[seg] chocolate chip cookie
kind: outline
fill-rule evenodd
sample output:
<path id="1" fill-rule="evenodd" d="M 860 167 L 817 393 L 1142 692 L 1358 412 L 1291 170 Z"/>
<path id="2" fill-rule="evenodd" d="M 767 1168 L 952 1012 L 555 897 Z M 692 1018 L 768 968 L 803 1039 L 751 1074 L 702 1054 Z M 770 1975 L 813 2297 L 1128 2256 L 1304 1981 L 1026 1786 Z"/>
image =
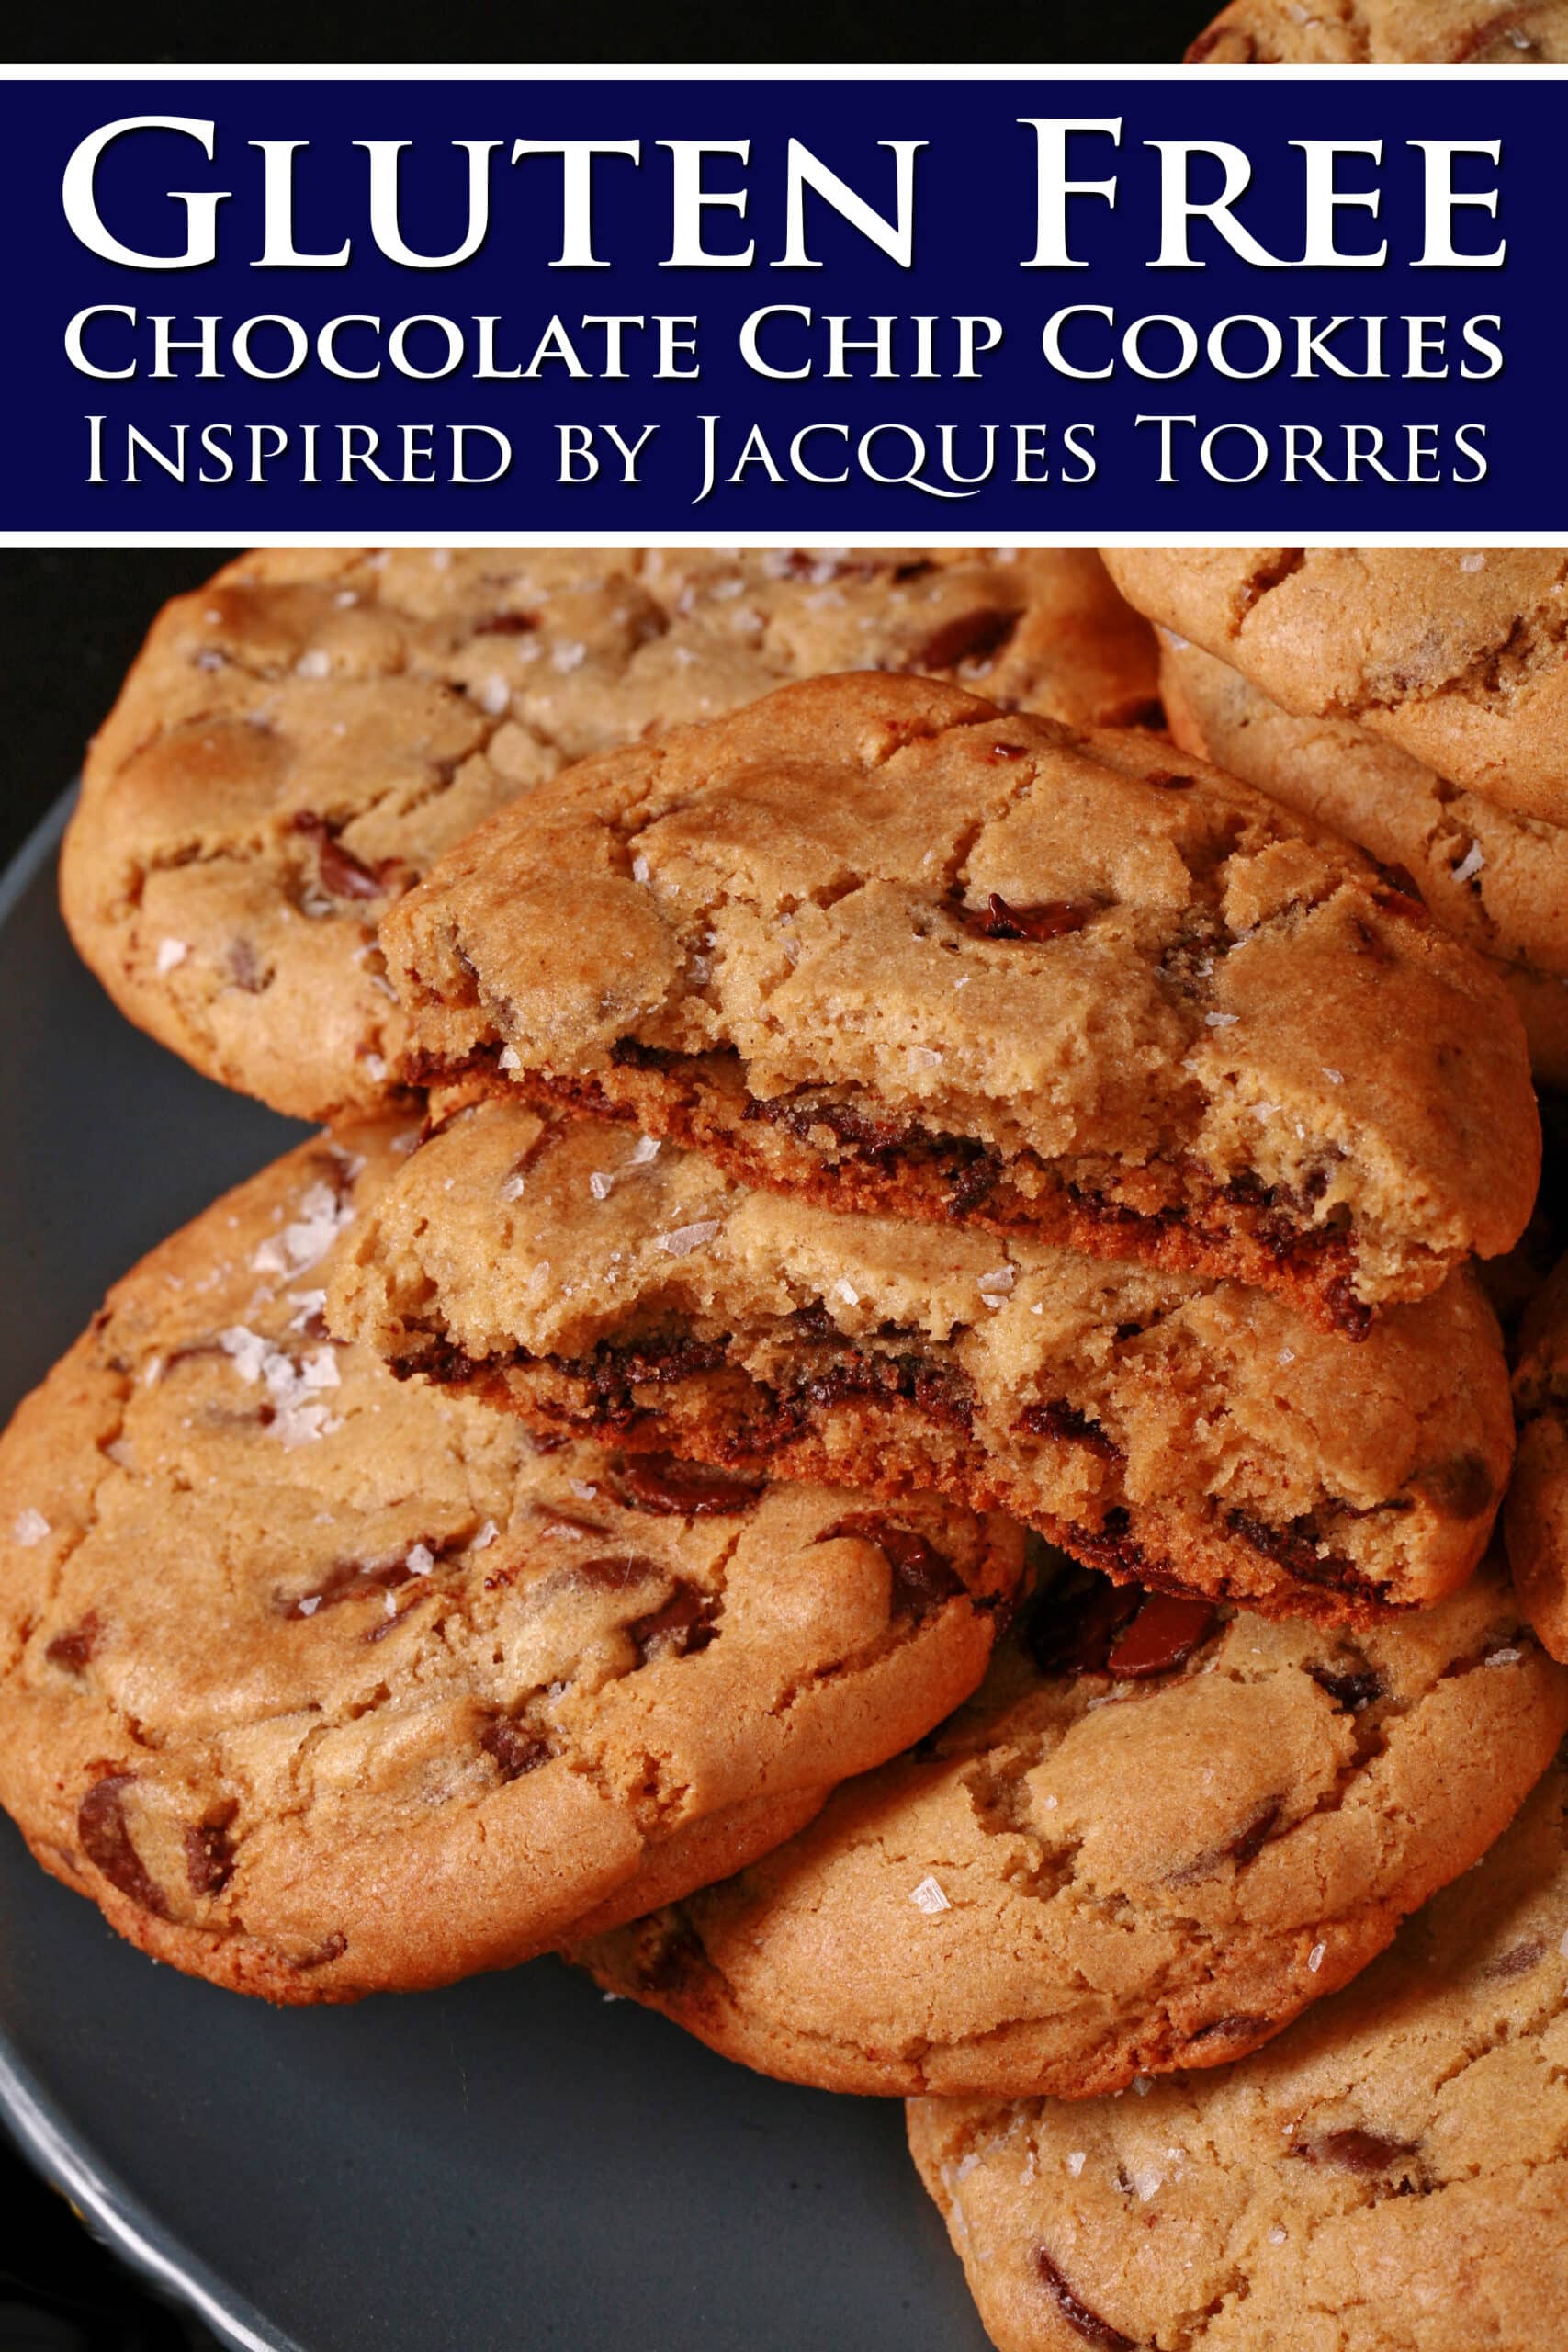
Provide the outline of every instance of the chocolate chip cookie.
<path id="1" fill-rule="evenodd" d="M 1273 1294 L 1043 1244 L 846 1213 L 739 1186 L 702 1156 L 607 1123 L 542 1114 L 497 1096 L 458 1112 L 420 1148 L 345 1240 L 327 1310 L 334 1327 L 405 1372 L 493 1400 L 545 1428 L 866 1488 L 885 1501 L 935 1489 L 971 1508 L 1003 1510 L 1114 1577 L 1340 1623 L 1435 1600 L 1463 1581 L 1481 1557 L 1512 1458 L 1513 1419 L 1496 1318 L 1467 1270 L 1424 1300 L 1386 1311 L 1358 1347 L 1314 1329 Z"/>
<path id="2" fill-rule="evenodd" d="M 574 759 L 749 701 L 783 679 L 835 669 L 916 669 L 981 682 L 997 699 L 1089 722 L 1134 718 L 1155 695 L 1153 643 L 1088 550 L 1006 551 L 892 550 L 269 550 L 248 556 L 162 614 L 89 757 L 62 871 L 65 912 L 77 945 L 125 1012 L 202 1070 L 294 1114 L 320 1120 L 383 1104 L 404 1039 L 376 944 L 376 919 L 438 855 L 493 810 Z"/>
<path id="3" fill-rule="evenodd" d="M 1187 50 L 1186 62 L 1192 64 L 1353 63 L 1417 62 L 1478 65 L 1568 62 L 1568 6 L 1561 0 L 1533 0 L 1533 5 L 1512 5 L 1510 0 L 1234 0 Z"/>
<path id="4" fill-rule="evenodd" d="M 1568 1723 L 1568 1679 L 1527 1631 L 1500 1564 L 1440 1607 L 1356 1639 L 1122 1587 L 1071 1571 L 1032 1603 L 976 1699 L 915 1752 L 840 1790 L 807 1830 L 739 1875 L 577 1952 L 603 1985 L 661 2010 L 725 2054 L 780 2076 L 844 2092 L 1088 2098 L 1124 2089 L 1135 2075 L 1223 2063 L 1255 2048 L 1386 1947 L 1402 1918 L 1486 1851 L 1550 1761 Z"/>
<path id="5" fill-rule="evenodd" d="M 1190 548 L 1107 551 L 1106 563 L 1131 601 L 1160 624 L 1235 667 L 1272 699 L 1295 715 L 1354 720 L 1454 784 L 1528 816 L 1568 824 L 1568 556 L 1561 549 Z"/>
<path id="6" fill-rule="evenodd" d="M 1508 1553 L 1523 1607 L 1551 1656 L 1568 1660 L 1568 1259 L 1562 1260 L 1526 1311 L 1520 1329 L 1514 1389 L 1519 1429 L 1517 1457 L 1506 1504 L 1505 1525 Z"/>
<path id="7" fill-rule="evenodd" d="M 1463 1257 L 1507 1249 L 1528 1220 L 1539 1170 L 1539 1125 L 1518 1018 L 1490 967 L 1435 929 L 1417 901 L 1348 844 L 1143 732 L 1082 737 L 928 681 L 848 676 L 786 687 L 736 716 L 576 768 L 463 842 L 383 923 L 382 941 L 411 1020 L 419 1075 L 562 1100 L 702 1148 L 739 1179 L 829 1204 L 1050 1241 L 1269 1286 L 1331 1326 L 1359 1333 L 1376 1306 L 1431 1292 Z"/>
<path id="8" fill-rule="evenodd" d="M 225 1198 L 133 1272 L 0 1440 L 0 1795 L 46 1869 L 97 1902 L 118 1929 L 159 1960 L 284 2003 L 438 1983 L 527 1956 L 596 1917 L 608 1924 L 738 1865 L 801 1826 L 839 1780 L 899 1750 L 976 1687 L 1022 1564 L 1022 1534 L 924 1496 L 868 1514 L 863 1498 L 576 1443 L 537 1453 L 515 1419 L 392 1379 L 368 1352 L 334 1343 L 321 1318 L 330 1265 L 411 1140 L 383 1123 L 306 1146 Z"/>
<path id="9" fill-rule="evenodd" d="M 1316 824 L 1333 826 L 1404 876 L 1440 927 L 1495 961 L 1522 1017 L 1538 1082 L 1568 1089 L 1568 828 L 1520 814 L 1458 786 L 1352 720 L 1293 716 L 1273 702 L 1239 672 L 1189 641 L 1162 631 L 1161 686 L 1168 724 L 1179 748 L 1237 775 Z"/>
<path id="10" fill-rule="evenodd" d="M 917 2100 L 909 2108 L 910 2145 L 926 2185 L 945 2216 L 987 2332 L 1002 2352 L 1152 2352 L 1155 2346 L 1252 2352 L 1533 2352 L 1568 2338 L 1568 1779 L 1554 1766 L 1488 1857 L 1405 1924 L 1393 1946 L 1348 1989 L 1316 2007 L 1269 2047 L 1225 2072 L 1139 2082 L 1136 2095 L 1090 2104 Z"/>

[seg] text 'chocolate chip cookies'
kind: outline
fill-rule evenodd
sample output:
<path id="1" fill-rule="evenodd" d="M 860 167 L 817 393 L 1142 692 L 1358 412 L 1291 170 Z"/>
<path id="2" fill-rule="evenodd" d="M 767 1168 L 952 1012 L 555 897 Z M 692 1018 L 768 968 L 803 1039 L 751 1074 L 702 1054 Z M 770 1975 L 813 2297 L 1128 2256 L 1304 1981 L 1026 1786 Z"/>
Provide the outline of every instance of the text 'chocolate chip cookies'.
<path id="1" fill-rule="evenodd" d="M 789 2078 L 851 2092 L 1090 2096 L 1123 2089 L 1138 2074 L 1221 2064 L 1254 2048 L 1385 1947 L 1404 1916 L 1485 1852 L 1548 1764 L 1568 1722 L 1568 1679 L 1524 1629 L 1505 1577 L 1494 1569 L 1441 1609 L 1354 1640 L 1128 1590 L 1071 1574 L 1038 1596 L 976 1698 L 919 1750 L 840 1791 L 807 1830 L 742 1874 L 581 1952 L 601 1983 L 665 2012 L 726 2054 Z"/>
<path id="2" fill-rule="evenodd" d="M 739 1178 L 829 1204 L 1056 1241 L 1280 1289 L 1324 1323 L 1358 1332 L 1386 1301 L 1423 1297 L 1472 1250 L 1495 1255 L 1523 1229 L 1539 1174 L 1539 1128 L 1518 1020 L 1500 982 L 1354 850 L 1215 772 L 1179 765 L 1151 734 L 1081 738 L 927 682 L 863 677 L 783 688 L 743 714 L 572 770 L 461 844 L 386 921 L 382 940 L 411 1018 L 416 1072 L 549 1092 L 698 1147 Z"/>
<path id="3" fill-rule="evenodd" d="M 1145 717 L 1156 690 L 1150 634 L 1112 591 L 1097 556 L 1080 549 L 998 552 L 908 548 L 886 550 L 268 550 L 247 556 L 164 611 L 90 754 L 62 867 L 65 910 L 75 944 L 125 1012 L 202 1070 L 296 1115 L 321 1119 L 381 1106 L 405 1036 L 375 940 L 378 918 L 433 862 L 490 813 L 570 762 L 748 702 L 789 677 L 862 668 L 921 671 L 978 682 L 998 700 L 1089 724 Z"/>
<path id="4" fill-rule="evenodd" d="M 515 1419 L 394 1382 L 366 1351 L 335 1345 L 320 1319 L 331 1259 L 398 1163 L 399 1134 L 382 1124 L 299 1149 L 226 1198 L 130 1275 L 0 1442 L 0 1794 L 47 1869 L 96 1900 L 120 1931 L 160 1959 L 277 2001 L 312 2001 L 429 1984 L 522 1959 L 598 1918 L 607 1925 L 740 1864 L 802 1825 L 835 1784 L 917 1738 L 976 1685 L 1021 1566 L 1021 1534 L 927 1498 L 876 1515 L 853 1495 L 709 1476 L 686 1464 L 575 1445 L 538 1456 Z"/>
<path id="5" fill-rule="evenodd" d="M 1434 1296 L 1384 1312 L 1359 1345 L 1320 1331 L 1268 1292 L 1086 1257 L 1064 1248 L 844 1213 L 736 1185 L 707 1159 L 604 1123 L 567 1119 L 498 1098 L 460 1112 L 409 1159 L 341 1251 L 328 1315 L 394 1365 L 509 1406 L 543 1427 L 865 1487 L 885 1498 L 938 1489 L 972 1508 L 1004 1510 L 1121 1578 L 1234 1598 L 1266 1611 L 1345 1623 L 1438 1599 L 1470 1574 L 1483 1553 L 1513 1453 L 1507 1381 L 1495 1319 L 1469 1271 L 1455 1272 Z"/>

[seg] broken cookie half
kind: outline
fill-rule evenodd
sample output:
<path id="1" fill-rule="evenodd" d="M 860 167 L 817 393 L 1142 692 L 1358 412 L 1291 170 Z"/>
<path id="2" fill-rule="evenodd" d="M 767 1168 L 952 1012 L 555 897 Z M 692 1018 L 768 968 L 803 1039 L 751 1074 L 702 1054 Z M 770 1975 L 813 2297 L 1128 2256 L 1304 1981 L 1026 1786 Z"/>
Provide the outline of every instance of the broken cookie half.
<path id="1" fill-rule="evenodd" d="M 491 1099 L 458 1112 L 410 1157 L 340 1251 L 328 1312 L 336 1329 L 371 1346 L 397 1370 L 509 1407 L 540 1428 L 862 1488 L 884 1499 L 937 1490 L 970 1508 L 1004 1510 L 1120 1580 L 1237 1600 L 1263 1611 L 1348 1623 L 1431 1602 L 1462 1583 L 1481 1558 L 1506 1477 L 1514 1443 L 1506 1372 L 1495 1318 L 1468 1271 L 1426 1299 L 1386 1311 L 1357 1349 L 1316 1329 L 1277 1295 L 1197 1275 L 1096 1259 L 1057 1245 L 843 1213 L 739 1185 L 704 1157 L 616 1126 Z"/>
<path id="2" fill-rule="evenodd" d="M 807 1201 L 1047 1243 L 1268 1288 L 1329 1329 L 1361 1335 L 1378 1308 L 1433 1293 L 1465 1257 L 1506 1250 L 1528 1220 L 1539 1170 L 1540 1129 L 1520 1021 L 1495 971 L 1429 922 L 1417 899 L 1350 845 L 1145 733 L 1079 735 L 930 681 L 860 673 L 784 687 L 735 716 L 587 763 L 553 779 L 448 854 L 383 923 L 382 940 L 413 1039 L 408 1076 L 556 1100 L 700 1148 L 741 1180 Z"/>

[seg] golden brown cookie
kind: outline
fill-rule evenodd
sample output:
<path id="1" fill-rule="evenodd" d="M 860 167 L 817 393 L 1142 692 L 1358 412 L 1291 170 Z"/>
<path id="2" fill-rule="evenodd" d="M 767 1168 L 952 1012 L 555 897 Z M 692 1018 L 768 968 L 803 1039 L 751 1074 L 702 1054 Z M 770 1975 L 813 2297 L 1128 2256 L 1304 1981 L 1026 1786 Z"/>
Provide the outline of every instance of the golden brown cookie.
<path id="1" fill-rule="evenodd" d="M 909 548 L 885 550 L 265 550 L 246 557 L 163 612 L 90 755 L 62 869 L 64 910 L 78 947 L 126 1013 L 199 1069 L 292 1114 L 321 1119 L 380 1106 L 404 1040 L 376 945 L 377 917 L 446 850 L 491 812 L 573 760 L 750 700 L 782 680 L 832 669 L 922 669 L 982 683 L 996 698 L 1091 723 L 1134 718 L 1155 695 L 1153 644 L 1090 552 Z"/>
<path id="2" fill-rule="evenodd" d="M 861 1496 L 713 1474 L 666 1459 L 575 1443 L 537 1453 L 516 1419 L 393 1379 L 368 1352 L 334 1343 L 320 1317 L 332 1262 L 412 1141 L 385 1122 L 304 1146 L 220 1202 L 137 1267 L 0 1439 L 0 1795 L 44 1867 L 98 1903 L 116 1928 L 160 1960 L 280 2002 L 331 2000 L 440 1982 L 525 1958 L 591 1919 L 607 1925 L 749 1860 L 809 1818 L 834 1782 L 902 1748 L 976 1687 L 1022 1562 L 1022 1534 L 924 1496 L 869 1517 Z"/>
<path id="3" fill-rule="evenodd" d="M 1519 1428 L 1517 1457 L 1504 1511 L 1507 1548 L 1522 1605 L 1551 1656 L 1568 1660 L 1568 1259 L 1563 1259 L 1524 1313 L 1513 1387 Z"/>
<path id="4" fill-rule="evenodd" d="M 1497 977 L 1350 845 L 1143 732 L 1082 738 L 930 682 L 860 675 L 791 685 L 729 718 L 577 767 L 458 845 L 383 923 L 382 942 L 409 1014 L 418 1070 L 606 1112 L 706 1151 L 739 1179 L 827 1204 L 1054 1242 L 1276 1288 L 1329 1326 L 1360 1332 L 1374 1307 L 1430 1293 L 1462 1258 L 1507 1249 L 1528 1221 L 1539 1169 L 1539 1123 L 1518 1020 Z"/>
<path id="5" fill-rule="evenodd" d="M 925 2184 L 944 2214 L 984 2323 L 999 2352 L 1541 2352 L 1568 2339 L 1568 1785 L 1559 1766 L 1549 1771 L 1508 1833 L 1487 1857 L 1405 1924 L 1393 1946 L 1347 1990 L 1316 2007 L 1269 2048 L 1224 2072 L 1139 2082 L 1134 2095 L 1082 2105 L 918 2099 L 908 2109 L 910 2144 Z"/>
<path id="6" fill-rule="evenodd" d="M 1314 823 L 1337 829 L 1408 879 L 1437 923 L 1495 963 L 1522 1017 L 1538 1082 L 1568 1089 L 1568 827 L 1522 815 L 1452 784 L 1352 720 L 1293 716 L 1270 700 L 1238 671 L 1168 631 L 1162 632 L 1161 686 L 1168 724 L 1179 748 L 1237 775 Z"/>
<path id="7" fill-rule="evenodd" d="M 1083 1256 L 1065 1248 L 845 1213 L 737 1185 L 705 1158 L 604 1123 L 544 1114 L 499 1097 L 461 1111 L 416 1152 L 345 1241 L 327 1311 L 333 1324 L 395 1366 L 508 1406 L 542 1427 L 866 1488 L 885 1500 L 936 1489 L 972 1508 L 1003 1510 L 1114 1577 L 1337 1623 L 1434 1601 L 1463 1581 L 1481 1557 L 1512 1458 L 1512 1414 L 1497 1322 L 1468 1271 L 1423 1301 L 1386 1311 L 1359 1346 L 1315 1329 L 1269 1292 Z"/>
<path id="8" fill-rule="evenodd" d="M 1192 64 L 1355 63 L 1521 64 L 1568 62 L 1568 6 L 1558 0 L 1233 0 L 1187 50 L 1186 62 Z"/>
<path id="9" fill-rule="evenodd" d="M 726 2054 L 774 2075 L 836 2091 L 1082 2098 L 1122 2090 L 1138 2075 L 1225 2063 L 1257 2047 L 1387 1946 L 1402 1918 L 1485 1852 L 1550 1761 L 1568 1724 L 1568 1679 L 1528 1632 L 1499 1561 L 1449 1602 L 1356 1639 L 1068 1575 L 1032 1601 L 975 1700 L 914 1752 L 840 1789 L 807 1829 L 739 1875 L 574 1952 L 605 1988 L 644 2001 Z"/>
<path id="10" fill-rule="evenodd" d="M 1560 549 L 1190 548 L 1107 550 L 1107 564 L 1129 600 L 1157 622 L 1238 669 L 1273 700 L 1295 715 L 1355 720 L 1453 784 L 1527 816 L 1568 824 L 1568 556 Z"/>

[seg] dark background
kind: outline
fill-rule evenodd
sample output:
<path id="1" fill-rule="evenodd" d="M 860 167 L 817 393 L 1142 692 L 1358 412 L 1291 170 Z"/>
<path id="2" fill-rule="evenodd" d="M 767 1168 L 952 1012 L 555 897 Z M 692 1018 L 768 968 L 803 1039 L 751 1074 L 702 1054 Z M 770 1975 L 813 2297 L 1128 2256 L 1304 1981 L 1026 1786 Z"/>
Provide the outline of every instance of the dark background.
<path id="1" fill-rule="evenodd" d="M 178 548 L 0 549 L 0 865 L 8 859 L 73 775 L 160 604 L 209 576 L 229 550 Z M 89 2240 L 65 2204 L 0 2145 L 0 2352 L 211 2352 L 206 2331 L 141 2293 L 117 2263 Z M 670 0 L 619 23 L 595 12 L 593 46 L 618 64 L 718 60 L 741 63 L 875 62 L 909 56 L 910 17 L 894 0 L 839 0 L 828 24 L 806 10 L 772 24 L 766 12 Z M 1028 10 L 931 12 L 922 18 L 916 55 L 923 62 L 1171 63 L 1213 11 L 1190 0 L 1049 0 Z M 213 15 L 152 0 L 124 23 L 142 64 L 353 61 L 372 42 L 377 62 L 422 62 L 438 33 L 428 8 L 382 6 L 371 21 L 363 9 L 326 4 L 294 26 L 243 12 Z M 527 57 L 545 62 L 582 62 L 587 47 L 570 16 L 518 7 L 464 10 L 448 52 L 475 62 Z M 32 12 L 13 23 L 14 62 L 62 62 L 58 20 Z"/>

